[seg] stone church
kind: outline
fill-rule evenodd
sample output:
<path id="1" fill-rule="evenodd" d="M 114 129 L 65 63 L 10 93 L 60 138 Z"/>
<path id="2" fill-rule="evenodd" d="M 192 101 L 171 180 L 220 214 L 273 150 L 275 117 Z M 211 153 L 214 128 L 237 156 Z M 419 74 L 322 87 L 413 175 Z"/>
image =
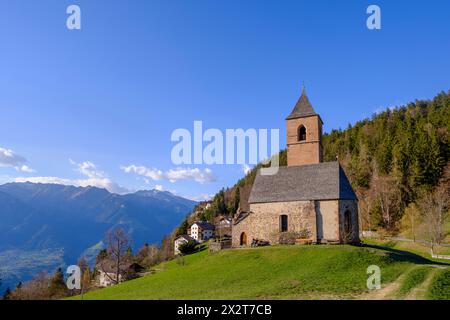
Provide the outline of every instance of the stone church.
<path id="1" fill-rule="evenodd" d="M 353 243 L 359 241 L 358 213 L 357 198 L 339 162 L 323 162 L 322 141 L 322 129 L 323 123 L 320 115 L 315 112 L 303 88 L 301 96 L 291 113 L 286 119 L 287 133 L 287 167 L 280 167 L 276 175 L 261 175 L 258 171 L 249 198 L 249 212 L 240 212 L 234 220 L 232 230 L 232 245 L 236 247 L 250 245 L 254 239 L 261 240 L 275 244 L 280 243 L 283 236 L 290 235 L 295 238 L 306 238 L 313 243 Z"/>

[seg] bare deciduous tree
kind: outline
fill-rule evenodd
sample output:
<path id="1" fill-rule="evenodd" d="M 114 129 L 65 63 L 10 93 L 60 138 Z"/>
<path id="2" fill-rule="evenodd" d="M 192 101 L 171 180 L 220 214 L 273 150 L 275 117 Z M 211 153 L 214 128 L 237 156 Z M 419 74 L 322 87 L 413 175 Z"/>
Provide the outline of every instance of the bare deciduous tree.
<path id="1" fill-rule="evenodd" d="M 31 280 L 18 287 L 11 295 L 11 299 L 16 300 L 48 300 L 52 298 L 49 287 L 50 287 L 50 278 L 47 272 L 41 272 Z"/>
<path id="2" fill-rule="evenodd" d="M 402 230 L 406 231 L 408 230 L 409 231 L 414 242 L 415 242 L 420 230 L 420 225 L 422 222 L 420 211 L 418 207 L 415 203 L 411 203 L 406 207 L 402 218 L 401 223 Z"/>
<path id="3" fill-rule="evenodd" d="M 391 229 L 394 228 L 395 216 L 399 212 L 398 207 L 401 199 L 400 198 L 399 188 L 396 185 L 394 179 L 388 176 L 382 176 L 374 175 L 373 183 L 373 187 L 377 196 L 380 206 L 383 222 L 387 229 Z"/>
<path id="4" fill-rule="evenodd" d="M 431 249 L 433 250 L 435 244 L 439 245 L 445 236 L 444 229 L 444 223 L 446 220 L 448 214 L 449 198 L 449 192 L 444 188 L 438 187 L 432 192 L 427 192 L 422 198 L 421 205 L 421 209 L 428 236 L 431 243 Z"/>
<path id="5" fill-rule="evenodd" d="M 363 230 L 372 230 L 372 221 L 371 212 L 372 208 L 373 196 L 371 196 L 370 190 L 358 190 L 356 191 L 359 202 L 358 200 L 359 219 L 359 225 L 362 231 Z"/>
<path id="6" fill-rule="evenodd" d="M 105 272 L 106 276 L 117 285 L 120 281 L 121 274 L 125 271 L 126 263 L 126 259 L 127 251 L 130 245 L 131 240 L 125 231 L 121 228 L 117 228 L 108 232 L 107 237 L 108 251 L 109 259 L 105 259 L 112 263 L 112 268 L 114 271 L 115 277 L 111 277 L 108 272 Z M 107 261 L 103 261 L 102 264 L 106 263 Z"/>

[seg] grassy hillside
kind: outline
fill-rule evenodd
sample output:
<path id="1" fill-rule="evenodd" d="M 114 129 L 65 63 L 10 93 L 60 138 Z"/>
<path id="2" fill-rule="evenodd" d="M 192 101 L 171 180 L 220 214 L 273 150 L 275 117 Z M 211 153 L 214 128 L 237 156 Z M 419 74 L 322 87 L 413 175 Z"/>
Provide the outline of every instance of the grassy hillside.
<path id="1" fill-rule="evenodd" d="M 394 282 L 404 274 L 418 267 L 429 265 L 431 262 L 419 256 L 387 248 L 372 247 L 334 246 L 319 245 L 321 246 L 278 246 L 257 248 L 226 250 L 212 255 L 205 251 L 185 257 L 181 260 L 174 260 L 157 266 L 156 273 L 145 277 L 86 294 L 83 299 L 319 299 L 330 298 L 334 299 L 353 298 L 371 298 L 366 286 L 367 277 L 366 270 L 369 265 L 376 264 L 382 269 L 382 288 L 389 288 L 388 284 Z"/>

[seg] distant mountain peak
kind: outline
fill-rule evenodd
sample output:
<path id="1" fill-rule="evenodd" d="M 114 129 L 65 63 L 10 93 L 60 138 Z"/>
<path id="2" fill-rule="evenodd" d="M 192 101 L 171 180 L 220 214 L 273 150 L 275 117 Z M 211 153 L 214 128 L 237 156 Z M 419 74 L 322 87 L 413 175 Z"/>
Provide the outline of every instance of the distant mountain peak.
<path id="1" fill-rule="evenodd" d="M 57 190 L 77 190 L 81 193 L 92 192 L 100 192 L 105 193 L 116 194 L 111 192 L 104 188 L 88 185 L 90 186 L 79 186 L 58 184 L 54 183 L 50 183 L 32 182 L 27 181 L 25 182 L 11 182 L 1 185 L 0 184 L 0 188 L 9 188 L 13 187 L 31 189 L 35 190 L 44 189 L 48 190 L 53 188 Z M 129 194 L 133 194 L 141 196 L 152 196 L 160 194 L 164 194 L 176 197 L 180 197 L 169 191 L 153 189 L 143 190 L 139 190 Z"/>
<path id="2" fill-rule="evenodd" d="M 142 196 L 151 196 L 159 194 L 166 194 L 175 196 L 170 192 L 168 191 L 163 191 L 155 189 L 151 189 L 149 190 L 139 190 L 134 193 L 134 194 Z"/>
<path id="3" fill-rule="evenodd" d="M 174 195 L 167 191 L 149 190 L 143 190 L 124 195 L 110 193 L 105 189 L 92 186 L 80 187 L 62 185 L 24 182 L 0 185 L 0 254 L 6 250 L 17 250 L 25 252 L 52 252 L 57 249 L 63 253 L 63 257 L 65 264 L 74 264 L 83 252 L 102 241 L 108 231 L 119 226 L 130 233 L 135 250 L 145 243 L 158 243 L 165 234 L 169 234 L 192 210 L 196 202 Z M 20 279 L 16 278 L 15 273 L 2 275 L 4 282 L 12 283 L 29 279 L 35 271 L 30 264 L 21 265 L 19 269 L 15 260 L 11 260 L 10 265 L 5 268 L 16 266 L 17 275 L 21 273 L 28 275 Z M 40 255 L 41 267 L 50 270 L 56 268 L 45 255 Z"/>

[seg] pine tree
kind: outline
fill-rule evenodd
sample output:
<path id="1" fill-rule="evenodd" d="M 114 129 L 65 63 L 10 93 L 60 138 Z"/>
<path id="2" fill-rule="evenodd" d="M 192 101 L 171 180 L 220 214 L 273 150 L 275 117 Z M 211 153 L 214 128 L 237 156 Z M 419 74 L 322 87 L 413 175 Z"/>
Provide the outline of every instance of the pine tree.
<path id="1" fill-rule="evenodd" d="M 189 226 L 188 219 L 186 219 L 188 218 L 184 219 L 182 223 L 179 227 L 177 231 L 176 236 L 183 235 L 183 234 L 187 234 Z"/>
<path id="2" fill-rule="evenodd" d="M 49 291 L 52 297 L 62 297 L 66 295 L 67 289 L 64 279 L 64 275 L 61 268 L 58 268 L 55 272 L 55 273 L 50 280 Z"/>
<path id="3" fill-rule="evenodd" d="M 100 250 L 96 257 L 96 265 L 108 257 L 108 254 L 107 249 L 103 249 L 101 250 Z"/>
<path id="4" fill-rule="evenodd" d="M 4 295 L 2 299 L 5 300 L 11 300 L 12 298 L 12 293 L 9 287 L 6 290 Z"/>
<path id="5" fill-rule="evenodd" d="M 86 269 L 85 269 L 82 275 L 81 284 L 82 288 L 81 289 L 82 293 L 87 293 L 85 292 L 89 291 L 91 282 L 91 276 L 90 269 L 88 268 Z"/>
<path id="6" fill-rule="evenodd" d="M 239 209 L 240 203 L 240 189 L 238 186 L 235 191 L 235 192 L 231 206 L 230 210 L 229 210 L 232 215 L 234 215 L 237 211 Z"/>

